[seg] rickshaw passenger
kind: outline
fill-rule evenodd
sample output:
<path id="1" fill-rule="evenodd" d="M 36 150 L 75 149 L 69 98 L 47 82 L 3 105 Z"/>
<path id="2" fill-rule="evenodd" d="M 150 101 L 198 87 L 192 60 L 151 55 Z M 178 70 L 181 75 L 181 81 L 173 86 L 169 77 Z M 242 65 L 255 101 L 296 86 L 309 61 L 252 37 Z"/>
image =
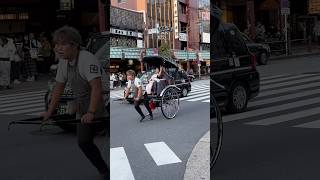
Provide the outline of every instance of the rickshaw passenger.
<path id="1" fill-rule="evenodd" d="M 158 81 L 155 83 L 154 84 L 156 92 L 157 95 L 159 96 L 164 88 L 169 85 L 169 80 L 170 80 L 169 76 L 165 70 L 165 68 L 161 66 L 160 69 L 159 74 L 158 72 L 159 76 L 158 74 L 159 81 Z"/>
<path id="2" fill-rule="evenodd" d="M 156 67 L 155 70 L 155 74 L 153 74 L 149 80 L 149 82 L 146 86 L 146 90 L 147 94 L 153 94 L 153 93 L 155 90 L 155 82 L 159 81 L 159 73 L 160 71 L 158 67 Z"/>

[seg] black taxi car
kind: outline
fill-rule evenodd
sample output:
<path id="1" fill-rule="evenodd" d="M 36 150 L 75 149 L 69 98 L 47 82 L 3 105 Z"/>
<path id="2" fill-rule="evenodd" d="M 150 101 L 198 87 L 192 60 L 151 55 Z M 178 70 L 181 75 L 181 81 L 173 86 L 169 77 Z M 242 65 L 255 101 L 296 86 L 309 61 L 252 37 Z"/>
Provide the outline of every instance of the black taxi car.
<path id="1" fill-rule="evenodd" d="M 260 80 L 259 73 L 256 68 L 256 56 L 250 52 L 238 28 L 234 24 L 228 23 L 221 23 L 217 25 L 217 30 L 213 33 L 211 49 L 211 79 L 215 83 L 211 83 L 211 92 L 217 101 L 220 107 L 225 109 L 227 112 L 234 113 L 245 111 L 249 100 L 257 96 L 260 88 Z"/>
<path id="2" fill-rule="evenodd" d="M 266 65 L 267 64 L 270 57 L 271 52 L 270 47 L 268 44 L 258 43 L 255 42 L 249 38 L 246 34 L 242 33 L 241 33 L 244 40 L 245 41 L 248 48 L 251 53 L 253 53 L 256 57 L 258 64 L 262 65 Z"/>

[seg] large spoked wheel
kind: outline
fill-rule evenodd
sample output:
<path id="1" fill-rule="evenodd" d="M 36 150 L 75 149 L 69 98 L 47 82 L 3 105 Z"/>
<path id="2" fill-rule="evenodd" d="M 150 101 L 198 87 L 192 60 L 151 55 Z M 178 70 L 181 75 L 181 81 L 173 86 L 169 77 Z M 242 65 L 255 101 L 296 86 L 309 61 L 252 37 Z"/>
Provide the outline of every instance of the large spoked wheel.
<path id="1" fill-rule="evenodd" d="M 214 166 L 218 158 L 222 143 L 223 125 L 221 114 L 218 106 L 212 94 L 211 93 L 210 102 L 210 168 L 211 170 Z"/>
<path id="2" fill-rule="evenodd" d="M 179 96 L 180 96 L 177 88 L 173 87 L 168 87 L 170 88 L 165 89 L 161 98 L 161 108 L 162 114 L 163 114 L 165 118 L 170 119 L 174 118 L 179 110 Z"/>

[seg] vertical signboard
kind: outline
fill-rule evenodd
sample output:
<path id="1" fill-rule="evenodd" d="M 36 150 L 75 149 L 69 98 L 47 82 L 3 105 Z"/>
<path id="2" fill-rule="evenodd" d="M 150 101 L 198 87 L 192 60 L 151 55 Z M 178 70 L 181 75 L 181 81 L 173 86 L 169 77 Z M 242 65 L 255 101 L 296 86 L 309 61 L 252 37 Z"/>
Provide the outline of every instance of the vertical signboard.
<path id="1" fill-rule="evenodd" d="M 178 39 L 179 37 L 179 25 L 178 10 L 178 0 L 174 0 L 174 25 L 175 39 Z"/>

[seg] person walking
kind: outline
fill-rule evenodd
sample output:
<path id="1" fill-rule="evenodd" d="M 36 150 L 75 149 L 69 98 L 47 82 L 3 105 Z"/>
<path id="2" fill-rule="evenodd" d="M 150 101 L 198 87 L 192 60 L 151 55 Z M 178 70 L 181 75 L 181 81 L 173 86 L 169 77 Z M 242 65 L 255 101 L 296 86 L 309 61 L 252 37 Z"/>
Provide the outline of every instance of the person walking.
<path id="1" fill-rule="evenodd" d="M 10 75 L 11 79 L 9 80 L 15 84 L 20 84 L 20 81 L 18 81 L 19 77 L 16 77 L 19 75 L 17 71 L 18 70 L 20 66 L 19 65 L 19 61 L 21 60 L 17 54 L 17 49 L 13 39 L 11 38 L 7 38 L 8 42 L 7 45 L 9 52 L 10 61 L 11 65 Z"/>
<path id="2" fill-rule="evenodd" d="M 12 79 L 14 84 L 19 84 L 22 83 L 18 80 L 20 80 L 21 70 L 21 63 L 23 56 L 22 43 L 22 39 L 19 38 L 21 37 L 16 37 L 14 41 L 14 45 L 16 49 L 16 53 L 14 55 L 14 60 L 12 66 Z"/>
<path id="3" fill-rule="evenodd" d="M 149 113 L 150 119 L 151 120 L 153 119 L 153 115 L 150 107 L 149 106 L 149 99 L 140 79 L 136 77 L 135 71 L 133 70 L 128 70 L 126 74 L 128 82 L 128 85 L 127 85 L 124 98 L 126 99 L 129 95 L 131 87 L 134 93 L 134 106 L 136 110 L 140 115 L 141 117 L 140 122 L 142 122 L 145 118 L 146 117 L 143 113 L 140 107 L 139 107 L 141 103 L 145 103 L 144 104 L 146 108 Z"/>
<path id="4" fill-rule="evenodd" d="M 11 67 L 10 56 L 10 50 L 8 44 L 8 40 L 6 37 L 2 36 L 0 38 L 0 84 L 1 88 L 5 88 L 10 89 L 10 71 Z"/>
<path id="5" fill-rule="evenodd" d="M 29 36 L 25 34 L 23 42 L 23 48 L 22 46 L 23 52 L 23 71 L 25 75 L 26 79 L 27 77 L 26 81 L 31 81 L 29 82 L 35 81 L 35 76 L 37 75 L 37 71 L 36 64 L 35 60 L 32 58 L 30 49 L 30 43 Z"/>
<path id="6" fill-rule="evenodd" d="M 38 75 L 38 73 L 42 72 L 41 68 L 42 66 L 42 56 L 43 55 L 39 54 L 40 47 L 41 49 L 41 44 L 39 40 L 38 40 L 34 34 L 35 33 L 30 33 L 29 36 L 29 45 L 31 58 L 36 64 L 36 70 L 35 79 L 37 79 Z"/>
<path id="7" fill-rule="evenodd" d="M 77 130 L 78 145 L 85 155 L 97 169 L 103 179 L 109 179 L 109 168 L 103 158 L 98 148 L 94 143 L 94 135 L 98 132 L 107 130 L 107 119 L 106 119 L 101 122 L 94 122 L 94 118 L 107 118 L 108 114 L 103 97 L 102 78 L 105 79 L 102 75 L 100 62 L 94 55 L 87 51 L 79 49 L 82 41 L 80 34 L 75 28 L 69 26 L 65 26 L 55 31 L 53 38 L 55 45 L 54 49 L 60 60 L 58 65 L 58 69 L 56 77 L 56 83 L 48 110 L 42 114 L 44 120 L 48 120 L 56 108 L 59 103 L 60 95 L 63 93 L 66 82 L 70 83 L 73 92 L 76 99 L 77 109 L 77 119 L 81 119 L 81 123 L 78 125 Z"/>
<path id="8" fill-rule="evenodd" d="M 40 41 L 41 45 L 41 47 L 39 49 L 39 55 L 41 55 L 42 61 L 39 61 L 40 71 L 38 72 L 44 73 L 48 73 L 51 65 L 53 64 L 53 61 L 51 59 L 52 55 L 51 57 L 52 48 L 50 43 L 47 37 L 46 36 L 42 36 Z"/>

